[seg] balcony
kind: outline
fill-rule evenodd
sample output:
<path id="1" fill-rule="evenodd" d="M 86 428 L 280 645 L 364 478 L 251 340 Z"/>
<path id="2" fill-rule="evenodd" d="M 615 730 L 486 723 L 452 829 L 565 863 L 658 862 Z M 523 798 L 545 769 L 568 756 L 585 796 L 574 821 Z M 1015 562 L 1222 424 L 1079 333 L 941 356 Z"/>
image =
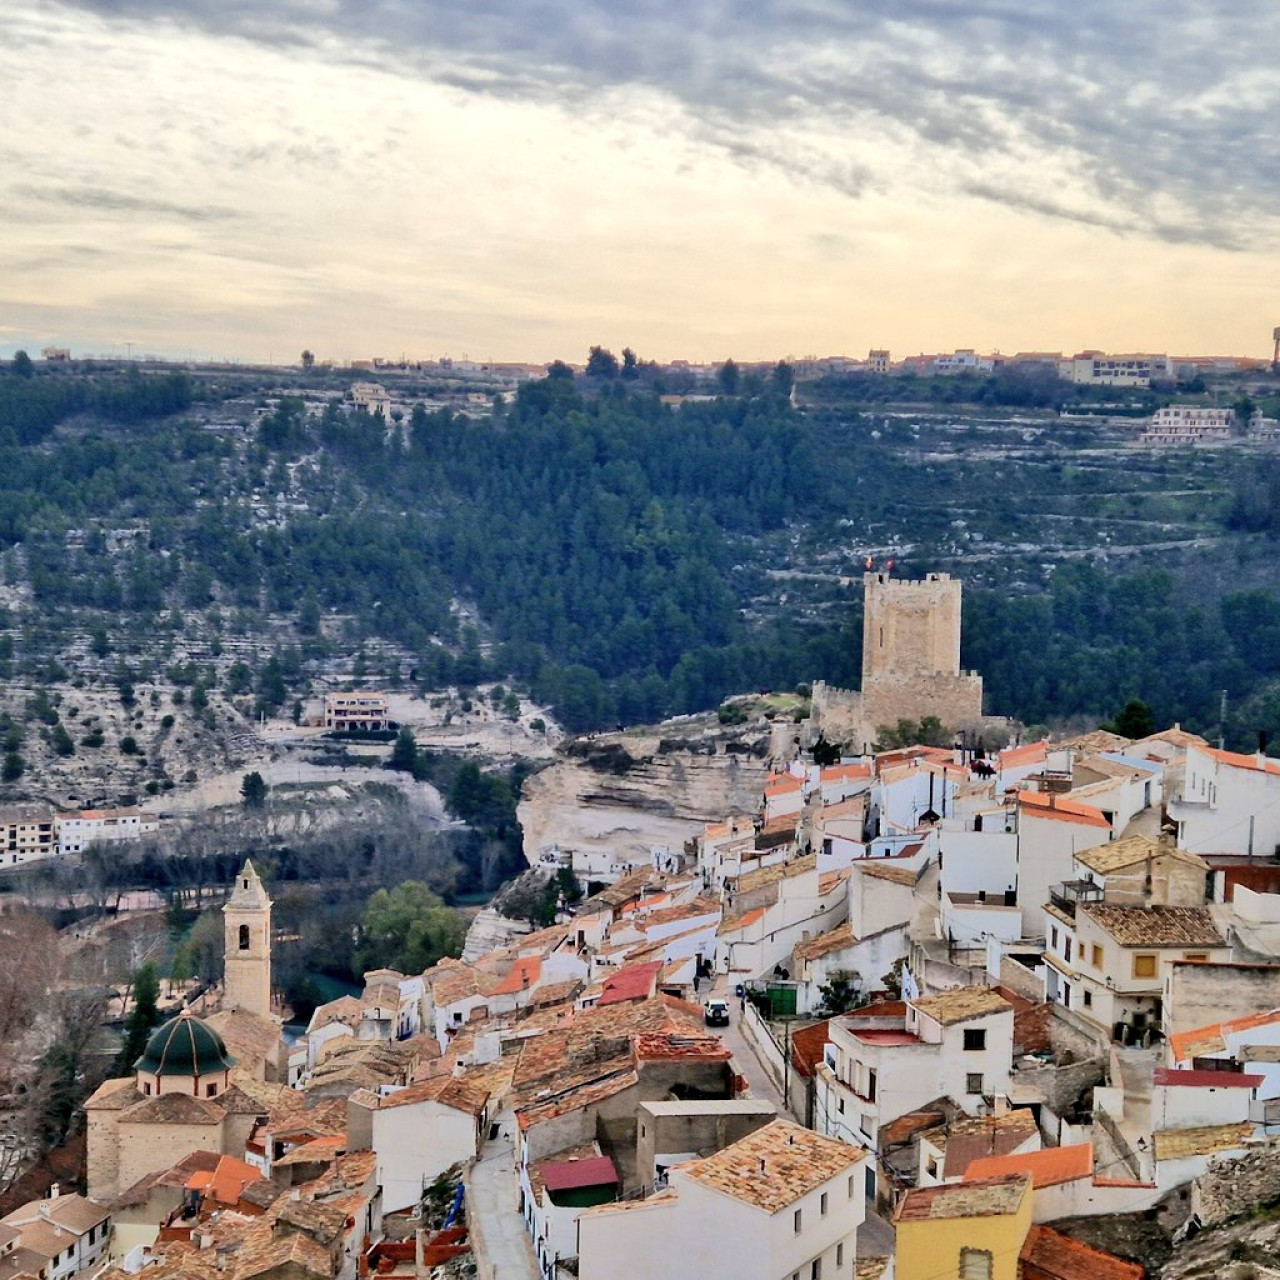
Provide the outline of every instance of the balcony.
<path id="1" fill-rule="evenodd" d="M 1101 887 L 1088 880 L 1077 880 L 1057 884 L 1050 887 L 1049 891 L 1051 904 L 1074 919 L 1078 905 L 1101 902 L 1104 895 Z"/>

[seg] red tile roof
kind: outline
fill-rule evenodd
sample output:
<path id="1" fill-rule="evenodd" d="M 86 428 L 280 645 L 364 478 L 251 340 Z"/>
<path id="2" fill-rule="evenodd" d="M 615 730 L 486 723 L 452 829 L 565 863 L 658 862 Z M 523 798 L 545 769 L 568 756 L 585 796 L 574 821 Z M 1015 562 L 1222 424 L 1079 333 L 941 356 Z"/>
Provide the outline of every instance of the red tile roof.
<path id="1" fill-rule="evenodd" d="M 603 980 L 603 993 L 598 1003 L 604 1005 L 634 1000 L 642 1000 L 651 997 L 662 966 L 660 960 L 626 967 Z"/>
<path id="2" fill-rule="evenodd" d="M 964 1175 L 965 1182 L 994 1178 L 1017 1173 L 1030 1173 L 1037 1189 L 1083 1178 L 1091 1178 L 1094 1166 L 1094 1154 L 1091 1142 L 1064 1147 L 1048 1148 L 1037 1151 L 1013 1155 L 982 1157 L 971 1162 Z"/>
<path id="3" fill-rule="evenodd" d="M 1208 746 L 1203 746 L 1198 749 L 1218 762 L 1234 767 L 1257 771 L 1263 771 L 1275 775 L 1280 775 L 1280 760 L 1257 756 L 1219 750 Z"/>
<path id="4" fill-rule="evenodd" d="M 1127 1262 L 1077 1241 L 1047 1226 L 1033 1226 L 1027 1237 L 1020 1254 L 1023 1280 L 1143 1280 L 1144 1270 L 1140 1264 Z"/>
<path id="5" fill-rule="evenodd" d="M 202 1192 L 207 1197 L 229 1205 L 236 1204 L 246 1186 L 261 1179 L 263 1175 L 259 1169 L 233 1157 L 223 1155 L 213 1171 L 196 1171 L 186 1183 L 187 1189 Z"/>
<path id="6" fill-rule="evenodd" d="M 510 971 L 494 989 L 491 994 L 497 995 L 517 993 L 536 984 L 540 975 L 541 967 L 541 958 L 535 955 L 519 957 Z"/>
<path id="7" fill-rule="evenodd" d="M 611 1159 L 605 1155 L 597 1157 L 559 1162 L 544 1162 L 539 1166 L 545 1186 L 550 1192 L 617 1184 L 619 1179 L 616 1169 Z"/>
<path id="8" fill-rule="evenodd" d="M 1170 1036 L 1170 1045 L 1175 1060 L 1180 1061 L 1193 1056 L 1197 1053 L 1223 1051 L 1226 1046 L 1226 1036 L 1280 1021 L 1280 1008 L 1205 1026 Z"/>
<path id="9" fill-rule="evenodd" d="M 1028 816 L 1076 823 L 1110 829 L 1110 824 L 1101 811 L 1091 806 L 1076 802 L 1051 794 L 1020 790 L 1017 795 L 1020 805 L 1029 812 Z"/>
<path id="10" fill-rule="evenodd" d="M 1265 1076 L 1227 1071 L 1203 1070 L 1181 1070 L 1158 1066 L 1155 1070 L 1153 1083 L 1157 1086 L 1216 1087 L 1223 1088 L 1255 1088 L 1265 1083 Z"/>

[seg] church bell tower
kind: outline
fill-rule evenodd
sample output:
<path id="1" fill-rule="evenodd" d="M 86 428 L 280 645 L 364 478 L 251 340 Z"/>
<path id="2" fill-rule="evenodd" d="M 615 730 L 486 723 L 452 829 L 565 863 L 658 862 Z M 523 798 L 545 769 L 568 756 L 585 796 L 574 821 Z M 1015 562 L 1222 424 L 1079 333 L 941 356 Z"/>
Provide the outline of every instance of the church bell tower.
<path id="1" fill-rule="evenodd" d="M 223 1010 L 240 1009 L 263 1018 L 271 1017 L 271 902 L 251 861 L 247 861 L 237 876 L 233 890 L 224 907 L 225 975 Z"/>

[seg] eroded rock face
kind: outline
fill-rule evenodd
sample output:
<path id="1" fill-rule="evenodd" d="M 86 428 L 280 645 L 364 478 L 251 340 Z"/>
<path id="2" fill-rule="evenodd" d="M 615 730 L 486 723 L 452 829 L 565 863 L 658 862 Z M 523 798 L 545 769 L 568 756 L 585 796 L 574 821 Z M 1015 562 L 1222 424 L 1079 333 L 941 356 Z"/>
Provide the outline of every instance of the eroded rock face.
<path id="1" fill-rule="evenodd" d="M 681 718 L 652 728 L 570 739 L 558 750 L 556 762 L 526 781 L 518 814 L 524 830 L 524 854 L 531 863 L 553 843 L 563 849 L 605 851 L 625 857 L 647 858 L 653 846 L 678 849 L 708 821 L 718 821 L 732 813 L 749 814 L 757 809 L 768 770 L 769 730 L 763 722 L 727 728 L 711 716 Z"/>

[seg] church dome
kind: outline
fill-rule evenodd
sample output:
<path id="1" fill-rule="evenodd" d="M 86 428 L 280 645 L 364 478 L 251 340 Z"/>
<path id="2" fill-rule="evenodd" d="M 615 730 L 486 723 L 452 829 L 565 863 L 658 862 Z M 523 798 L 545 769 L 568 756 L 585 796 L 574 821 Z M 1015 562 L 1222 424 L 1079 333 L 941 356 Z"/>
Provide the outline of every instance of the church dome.
<path id="1" fill-rule="evenodd" d="M 134 1070 L 158 1076 L 204 1076 L 229 1070 L 236 1061 L 228 1052 L 222 1038 L 204 1022 L 184 1010 L 181 1014 L 165 1023 L 153 1033 L 142 1055 L 134 1064 Z"/>

